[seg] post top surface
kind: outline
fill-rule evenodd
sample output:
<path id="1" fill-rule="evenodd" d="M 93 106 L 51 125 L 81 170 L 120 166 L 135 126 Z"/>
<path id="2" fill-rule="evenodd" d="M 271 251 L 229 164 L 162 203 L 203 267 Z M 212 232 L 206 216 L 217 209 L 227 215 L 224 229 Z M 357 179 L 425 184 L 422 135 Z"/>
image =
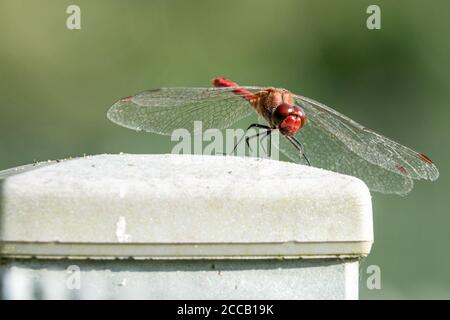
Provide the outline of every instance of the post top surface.
<path id="1" fill-rule="evenodd" d="M 0 172 L 0 253 L 24 255 L 33 252 L 38 255 L 169 257 L 187 256 L 192 257 L 219 256 L 300 256 L 367 255 L 373 240 L 371 199 L 367 186 L 359 179 L 328 171 L 296 164 L 265 159 L 219 156 L 167 155 L 99 155 L 15 168 Z"/>

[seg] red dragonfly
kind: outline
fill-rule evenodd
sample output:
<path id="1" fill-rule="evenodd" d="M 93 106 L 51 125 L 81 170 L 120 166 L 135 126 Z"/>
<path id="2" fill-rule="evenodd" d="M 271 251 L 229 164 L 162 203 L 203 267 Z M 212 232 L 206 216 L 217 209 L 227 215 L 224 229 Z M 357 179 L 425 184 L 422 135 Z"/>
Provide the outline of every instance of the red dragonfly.
<path id="1" fill-rule="evenodd" d="M 269 137 L 274 130 L 278 130 L 282 136 L 278 149 L 293 161 L 355 176 L 361 179 L 374 191 L 404 195 L 412 189 L 414 180 L 436 180 L 439 175 L 438 169 L 427 156 L 393 141 L 365 127 L 325 105 L 306 97 L 294 94 L 285 89 L 241 86 L 222 77 L 213 79 L 214 88 L 161 88 L 142 92 L 119 100 L 109 109 L 107 116 L 110 120 L 124 127 L 170 136 L 176 128 L 192 128 L 194 121 L 201 120 L 203 129 L 213 128 L 222 129 L 255 112 L 265 120 L 266 124 L 252 124 L 248 129 L 255 127 L 266 130 L 261 134 Z"/>

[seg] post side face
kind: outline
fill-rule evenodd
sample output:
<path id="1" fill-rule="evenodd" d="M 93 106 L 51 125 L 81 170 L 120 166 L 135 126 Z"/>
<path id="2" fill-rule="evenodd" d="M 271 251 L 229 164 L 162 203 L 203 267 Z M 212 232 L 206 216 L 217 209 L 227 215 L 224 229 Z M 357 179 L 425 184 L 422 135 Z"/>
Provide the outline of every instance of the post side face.
<path id="1" fill-rule="evenodd" d="M 83 260 L 3 260 L 0 270 L 1 278 L 1 299 L 8 299 L 358 299 L 358 260 L 319 259 L 309 260 L 143 260 L 111 260 L 107 261 Z"/>

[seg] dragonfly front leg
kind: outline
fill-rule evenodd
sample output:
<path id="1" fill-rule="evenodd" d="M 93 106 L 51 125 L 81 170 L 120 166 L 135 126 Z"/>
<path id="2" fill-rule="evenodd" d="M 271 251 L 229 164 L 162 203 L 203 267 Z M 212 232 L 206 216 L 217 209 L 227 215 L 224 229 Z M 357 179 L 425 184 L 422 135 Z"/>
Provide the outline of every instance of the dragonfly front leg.
<path id="1" fill-rule="evenodd" d="M 302 143 L 297 139 L 293 136 L 285 136 L 299 152 L 303 158 L 304 158 L 308 165 L 309 166 L 311 166 L 311 164 L 306 155 L 304 151 L 305 151 L 305 149 Z"/>
<path id="2" fill-rule="evenodd" d="M 272 129 L 270 128 L 263 132 L 260 132 L 252 136 L 248 137 L 246 137 L 246 143 L 251 152 L 252 151 L 248 140 L 262 136 L 261 142 L 265 137 L 268 137 L 268 150 L 267 154 L 270 159 L 271 155 L 271 137 Z"/>
<path id="3" fill-rule="evenodd" d="M 230 155 L 234 154 L 238 146 L 242 141 L 242 139 L 246 138 L 246 143 L 250 150 L 249 140 L 253 138 L 257 137 L 261 134 L 267 134 L 265 135 L 269 137 L 269 143 L 271 143 L 271 139 L 270 134 L 272 130 L 269 126 L 255 123 L 256 124 L 251 124 L 246 130 L 244 134 L 235 145 Z M 248 137 L 246 137 L 247 131 L 251 129 L 251 128 L 255 128 L 266 129 L 266 131 L 262 133 L 259 133 L 255 135 Z M 270 151 L 271 153 L 270 144 L 269 146 L 269 158 L 270 156 Z"/>

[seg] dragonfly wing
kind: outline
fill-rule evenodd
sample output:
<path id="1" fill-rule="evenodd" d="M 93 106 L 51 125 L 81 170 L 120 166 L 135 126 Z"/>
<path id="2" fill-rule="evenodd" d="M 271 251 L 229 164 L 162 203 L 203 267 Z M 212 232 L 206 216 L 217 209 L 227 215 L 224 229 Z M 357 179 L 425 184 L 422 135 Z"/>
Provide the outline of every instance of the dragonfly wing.
<path id="1" fill-rule="evenodd" d="M 364 181 L 371 190 L 384 193 L 404 195 L 408 193 L 413 187 L 413 180 L 406 176 L 392 172 L 381 167 L 373 164 L 362 158 L 357 156 L 338 139 L 334 139 L 331 133 L 326 131 L 321 130 L 313 126 L 309 121 L 296 136 L 304 144 L 306 156 L 313 166 L 322 168 L 349 175 L 355 176 Z M 284 137 L 280 137 L 279 144 L 279 150 L 291 160 L 297 163 L 306 164 L 306 161 L 296 148 Z"/>
<path id="2" fill-rule="evenodd" d="M 194 133 L 194 121 L 202 121 L 202 130 L 211 128 L 224 129 L 255 111 L 246 99 L 232 92 L 237 88 L 159 88 L 161 89 L 148 90 L 118 101 L 109 109 L 107 116 L 111 121 L 128 128 L 166 135 L 171 135 L 174 130 L 180 128 L 185 128 Z M 252 93 L 260 89 L 256 87 L 239 87 L 239 89 L 246 89 Z"/>
<path id="3" fill-rule="evenodd" d="M 361 158 L 367 162 L 391 172 L 413 179 L 423 179 L 436 180 L 439 175 L 438 169 L 426 156 L 391 140 L 371 130 L 364 127 L 356 122 L 332 109 L 320 103 L 308 98 L 300 96 L 295 96 L 296 102 L 304 109 L 307 116 L 307 125 L 299 132 L 305 131 L 303 140 L 308 144 L 310 149 L 319 149 L 312 144 L 318 143 L 313 136 L 309 137 L 307 130 L 321 131 L 324 141 L 319 142 L 322 145 L 339 143 L 356 155 L 353 161 L 357 162 L 357 158 Z M 335 156 L 334 154 L 329 154 L 331 158 Z M 308 155 L 312 152 L 307 149 Z"/>

